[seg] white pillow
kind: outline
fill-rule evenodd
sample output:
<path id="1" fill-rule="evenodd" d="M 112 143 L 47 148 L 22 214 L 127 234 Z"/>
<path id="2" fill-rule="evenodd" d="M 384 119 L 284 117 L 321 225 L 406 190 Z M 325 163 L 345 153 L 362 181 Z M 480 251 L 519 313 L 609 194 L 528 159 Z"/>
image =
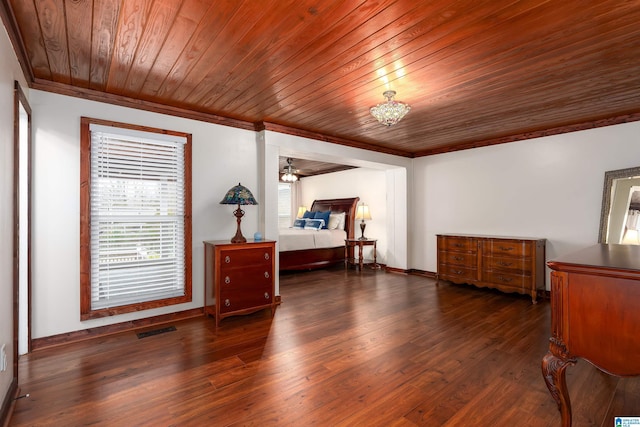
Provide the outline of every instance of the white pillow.
<path id="1" fill-rule="evenodd" d="M 340 224 L 340 214 L 334 214 L 332 213 L 329 218 L 328 229 L 337 229 Z"/>
<path id="2" fill-rule="evenodd" d="M 340 212 L 342 213 L 334 214 L 332 213 L 330 216 L 328 228 L 331 229 L 335 229 L 344 230 L 345 222 L 345 212 Z"/>

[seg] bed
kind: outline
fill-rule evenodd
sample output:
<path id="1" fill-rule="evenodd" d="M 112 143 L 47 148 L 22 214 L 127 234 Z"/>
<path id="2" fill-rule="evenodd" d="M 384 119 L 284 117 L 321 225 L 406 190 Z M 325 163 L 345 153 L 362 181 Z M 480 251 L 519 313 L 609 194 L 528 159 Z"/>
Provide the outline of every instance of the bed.
<path id="1" fill-rule="evenodd" d="M 333 214 L 344 213 L 344 232 L 338 235 L 334 230 L 322 230 L 318 231 L 308 230 L 300 230 L 308 233 L 300 233 L 286 229 L 281 229 L 279 239 L 280 271 L 308 270 L 326 267 L 335 264 L 345 262 L 345 251 L 344 238 L 354 238 L 354 220 L 359 197 L 353 198 L 327 199 L 319 199 L 314 201 L 311 207 L 310 212 L 322 212 L 329 211 Z M 315 247 L 318 242 L 322 242 L 323 247 Z M 290 237 L 296 235 L 300 237 Z"/>

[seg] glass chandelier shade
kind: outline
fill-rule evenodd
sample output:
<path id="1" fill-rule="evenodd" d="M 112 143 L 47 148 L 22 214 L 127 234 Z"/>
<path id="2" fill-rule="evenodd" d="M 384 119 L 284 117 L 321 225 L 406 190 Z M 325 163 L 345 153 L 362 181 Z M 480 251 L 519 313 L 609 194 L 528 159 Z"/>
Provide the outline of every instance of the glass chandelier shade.
<path id="1" fill-rule="evenodd" d="M 298 176 L 294 174 L 295 170 L 292 164 L 292 160 L 291 158 L 287 158 L 287 165 L 284 169 L 283 174 L 280 179 L 285 182 L 294 182 L 298 180 Z"/>
<path id="2" fill-rule="evenodd" d="M 394 100 L 396 92 L 392 90 L 386 90 L 383 94 L 387 99 L 387 101 L 370 108 L 371 114 L 382 124 L 388 127 L 397 123 L 409 112 L 411 108 L 408 104 Z"/>

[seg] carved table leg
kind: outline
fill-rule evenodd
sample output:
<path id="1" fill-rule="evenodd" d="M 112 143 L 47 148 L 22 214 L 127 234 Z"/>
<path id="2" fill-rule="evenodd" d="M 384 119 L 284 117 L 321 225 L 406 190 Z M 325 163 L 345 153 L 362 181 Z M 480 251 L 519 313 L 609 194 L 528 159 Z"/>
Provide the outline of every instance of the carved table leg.
<path id="1" fill-rule="evenodd" d="M 556 402 L 561 413 L 561 423 L 562 427 L 570 427 L 572 423 L 571 404 L 566 382 L 565 371 L 567 367 L 576 363 L 576 359 L 554 355 L 551 349 L 545 356 L 542 361 L 542 371 L 545 382 L 552 396 Z"/>

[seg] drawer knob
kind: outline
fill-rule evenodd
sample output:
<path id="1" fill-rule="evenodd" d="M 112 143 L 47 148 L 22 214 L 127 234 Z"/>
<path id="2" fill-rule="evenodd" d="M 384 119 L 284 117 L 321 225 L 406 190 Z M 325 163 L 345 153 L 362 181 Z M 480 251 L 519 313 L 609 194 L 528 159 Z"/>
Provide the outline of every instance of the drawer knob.
<path id="1" fill-rule="evenodd" d="M 500 281 L 508 283 L 512 281 L 513 279 L 508 277 L 500 276 L 498 278 Z"/>
<path id="2" fill-rule="evenodd" d="M 225 256 L 225 263 L 227 263 L 227 264 L 231 262 L 230 256 L 226 255 L 228 256 Z"/>
<path id="3" fill-rule="evenodd" d="M 229 276 L 226 276 L 224 280 L 225 282 L 225 284 L 230 284 L 231 282 L 231 280 Z"/>
<path id="4" fill-rule="evenodd" d="M 269 260 L 270 258 L 270 254 L 267 252 L 265 252 L 264 256 L 265 260 Z"/>
<path id="5" fill-rule="evenodd" d="M 224 303 L 226 307 L 230 307 L 231 304 L 229 299 L 225 299 L 225 302 Z"/>
<path id="6" fill-rule="evenodd" d="M 453 259 L 457 261 L 461 261 L 465 258 L 458 256 L 454 256 Z"/>
<path id="7" fill-rule="evenodd" d="M 503 246 L 499 247 L 500 250 L 505 251 L 510 251 L 514 249 L 513 247 L 506 247 Z"/>
<path id="8" fill-rule="evenodd" d="M 460 248 L 464 246 L 463 244 L 457 243 L 455 244 L 454 245 L 454 246 Z"/>
<path id="9" fill-rule="evenodd" d="M 266 272 L 264 272 L 264 277 L 268 279 L 270 276 L 269 272 L 264 271 Z"/>
<path id="10" fill-rule="evenodd" d="M 459 275 L 463 274 L 463 271 L 461 270 L 454 270 L 453 273 Z"/>
<path id="11" fill-rule="evenodd" d="M 498 265 L 507 267 L 512 265 L 514 263 L 510 262 L 506 262 L 501 261 L 497 262 Z"/>
<path id="12" fill-rule="evenodd" d="M 270 297 L 270 294 L 267 292 L 264 293 L 264 298 L 267 299 L 271 298 Z"/>

